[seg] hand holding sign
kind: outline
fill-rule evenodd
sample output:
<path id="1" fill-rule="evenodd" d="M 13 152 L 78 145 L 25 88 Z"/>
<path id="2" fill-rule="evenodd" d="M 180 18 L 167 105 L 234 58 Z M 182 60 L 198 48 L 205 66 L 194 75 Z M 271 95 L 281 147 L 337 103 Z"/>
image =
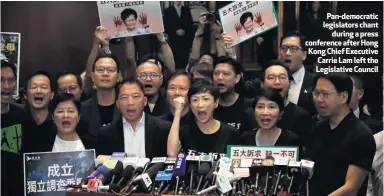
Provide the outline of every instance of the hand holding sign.
<path id="1" fill-rule="evenodd" d="M 236 31 L 237 34 L 241 31 L 242 27 L 240 23 L 236 23 L 234 27 Z"/>
<path id="2" fill-rule="evenodd" d="M 146 13 L 141 13 L 143 14 L 139 15 L 139 20 L 138 20 L 140 24 L 142 24 L 143 27 L 146 28 L 148 27 L 147 22 L 147 17 L 148 17 Z"/>
<path id="3" fill-rule="evenodd" d="M 102 45 L 108 45 L 109 42 L 108 31 L 105 27 L 99 26 L 98 26 L 95 31 L 95 36 L 99 41 Z"/>
<path id="4" fill-rule="evenodd" d="M 221 34 L 221 45 L 225 51 L 229 56 L 235 56 L 236 54 L 235 47 L 232 47 L 235 41 L 235 39 L 229 34 L 225 32 Z M 227 47 L 230 46 L 231 46 L 231 47 Z"/>

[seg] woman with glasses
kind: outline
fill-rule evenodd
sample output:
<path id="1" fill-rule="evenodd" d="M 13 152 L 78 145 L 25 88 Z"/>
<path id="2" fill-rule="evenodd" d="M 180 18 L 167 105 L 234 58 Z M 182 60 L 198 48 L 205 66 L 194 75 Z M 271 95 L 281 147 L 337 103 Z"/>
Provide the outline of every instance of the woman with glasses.
<path id="1" fill-rule="evenodd" d="M 169 157 L 175 157 L 179 151 L 188 152 L 193 151 L 199 153 L 226 153 L 226 145 L 234 145 L 238 143 L 238 129 L 217 120 L 213 118 L 213 111 L 218 105 L 219 89 L 208 81 L 204 79 L 197 79 L 191 86 L 188 92 L 188 102 L 189 100 L 191 110 L 195 118 L 179 130 L 181 126 L 180 121 L 181 112 L 186 102 L 183 97 L 179 97 L 174 100 L 176 108 L 175 111 L 175 115 L 168 138 L 167 151 Z"/>
<path id="2" fill-rule="evenodd" d="M 278 90 L 267 87 L 263 87 L 258 90 L 255 98 L 252 105 L 254 109 L 254 116 L 257 123 L 257 127 L 252 131 L 246 132 L 241 136 L 241 140 L 243 145 L 270 146 L 299 146 L 299 141 L 298 136 L 294 133 L 280 128 L 276 125 L 283 113 L 284 109 L 284 101 Z"/>
<path id="3" fill-rule="evenodd" d="M 95 147 L 95 139 L 91 136 L 87 134 L 87 127 L 85 123 L 80 123 L 80 103 L 74 99 L 74 95 L 67 93 L 63 93 L 55 96 L 49 105 L 49 111 L 52 115 L 57 132 L 55 139 L 52 144 L 52 152 L 73 151 L 79 151 L 87 149 L 91 149 Z"/>

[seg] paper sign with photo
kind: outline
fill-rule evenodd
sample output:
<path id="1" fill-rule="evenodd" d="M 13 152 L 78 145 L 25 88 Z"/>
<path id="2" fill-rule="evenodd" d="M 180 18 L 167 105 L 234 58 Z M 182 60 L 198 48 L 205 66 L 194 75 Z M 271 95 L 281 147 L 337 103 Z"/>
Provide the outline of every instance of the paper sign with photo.
<path id="1" fill-rule="evenodd" d="M 17 82 L 15 91 L 13 94 L 14 97 L 18 97 L 19 93 L 19 87 L 20 59 L 20 47 L 21 35 L 20 33 L 10 32 L 1 32 L 1 54 L 0 59 L 8 62 L 15 65 L 16 67 L 16 82 Z"/>
<path id="2" fill-rule="evenodd" d="M 99 1 L 97 2 L 100 21 L 102 26 L 108 29 L 108 33 L 110 38 L 115 38 L 159 33 L 164 31 L 160 2 L 156 1 Z"/>
<path id="3" fill-rule="evenodd" d="M 219 8 L 219 13 L 221 21 L 222 21 L 223 31 L 232 36 L 235 40 L 234 44 L 227 47 L 231 47 L 247 40 L 255 36 L 260 35 L 265 32 L 269 30 L 278 26 L 278 22 L 273 2 L 269 1 L 236 1 L 220 9 Z"/>

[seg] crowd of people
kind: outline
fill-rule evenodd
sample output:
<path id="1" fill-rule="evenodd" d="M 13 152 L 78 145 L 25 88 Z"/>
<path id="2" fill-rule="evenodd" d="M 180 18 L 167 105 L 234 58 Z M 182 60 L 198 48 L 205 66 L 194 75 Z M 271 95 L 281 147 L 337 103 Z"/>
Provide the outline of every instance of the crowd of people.
<path id="1" fill-rule="evenodd" d="M 298 32 L 288 32 L 281 38 L 279 54 L 280 59 L 271 59 L 265 66 L 261 77 L 245 81 L 243 77 L 243 69 L 237 58 L 234 48 L 225 48 L 235 40 L 227 34 L 220 32 L 220 23 L 211 24 L 217 54 L 200 53 L 206 18 L 202 16 L 192 44 L 192 53 L 190 57 L 179 50 L 174 52 L 163 33 L 156 34 L 160 49 L 160 55 L 146 55 L 137 61 L 132 37 L 121 38 L 126 51 L 126 63 L 120 63 L 109 48 L 106 28 L 96 27 L 93 47 L 89 56 L 83 77 L 75 73 L 65 72 L 55 77 L 44 71 L 38 71 L 28 76 L 24 84 L 25 94 L 22 98 L 24 105 L 15 104 L 12 95 L 16 86 L 16 67 L 5 61 L 1 61 L 1 112 L 2 144 L 1 175 L 3 180 L 11 177 L 17 181 L 2 180 L 2 195 L 22 195 L 23 185 L 22 153 L 35 152 L 53 152 L 95 149 L 97 155 L 109 155 L 115 152 L 125 152 L 131 157 L 175 157 L 178 152 L 213 153 L 226 153 L 226 145 L 279 146 L 298 146 L 300 150 L 300 157 L 315 161 L 315 171 L 309 185 L 311 195 L 365 195 L 367 190 L 368 176 L 370 171 L 375 185 L 377 180 L 372 166 L 379 141 L 375 141 L 374 136 L 382 134 L 383 127 L 381 122 L 364 113 L 359 103 L 364 94 L 362 78 L 357 75 L 348 75 L 340 73 L 314 75 L 306 70 L 303 62 L 306 58 L 305 37 Z M 180 29 L 172 27 L 173 36 L 184 34 Z"/>

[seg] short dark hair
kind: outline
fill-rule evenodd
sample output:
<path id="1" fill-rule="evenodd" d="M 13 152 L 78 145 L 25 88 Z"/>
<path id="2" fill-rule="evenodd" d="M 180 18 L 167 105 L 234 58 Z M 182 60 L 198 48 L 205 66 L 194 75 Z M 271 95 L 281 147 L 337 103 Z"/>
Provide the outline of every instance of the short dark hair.
<path id="1" fill-rule="evenodd" d="M 261 80 L 264 81 L 266 76 L 266 71 L 269 67 L 274 66 L 280 66 L 282 67 L 287 71 L 288 77 L 290 81 L 293 80 L 292 74 L 290 69 L 289 67 L 284 65 L 284 63 L 279 60 L 275 59 L 270 61 L 265 65 L 267 66 L 263 67 L 263 71 Z"/>
<path id="2" fill-rule="evenodd" d="M 191 77 L 186 71 L 182 70 L 177 70 L 174 72 L 170 75 L 169 75 L 168 79 L 166 83 L 166 87 L 168 90 L 168 86 L 171 81 L 175 78 L 179 76 L 183 76 L 187 77 L 189 81 L 189 86 L 187 87 L 190 87 L 192 82 L 192 78 Z"/>
<path id="3" fill-rule="evenodd" d="M 67 71 L 63 71 L 65 72 L 59 73 L 56 77 L 57 85 L 58 87 L 58 80 L 62 77 L 68 75 L 72 75 L 76 77 L 77 82 L 80 88 L 81 86 L 82 88 L 82 80 L 80 76 L 81 75 L 76 74 L 73 72 Z"/>
<path id="4" fill-rule="evenodd" d="M 204 78 L 200 78 L 195 80 L 194 80 L 188 92 L 188 99 L 190 102 L 191 97 L 196 94 L 201 93 L 210 93 L 214 98 L 216 100 L 218 99 L 220 94 L 219 92 L 219 88 L 215 85 L 208 81 L 208 80 Z"/>
<path id="5" fill-rule="evenodd" d="M 27 77 L 24 84 L 25 84 L 25 88 L 27 88 L 24 90 L 28 90 L 28 84 L 32 78 L 39 75 L 46 76 L 49 80 L 51 91 L 51 92 L 55 92 L 56 91 L 56 87 L 55 83 L 52 83 L 53 80 L 51 75 L 47 72 L 42 70 L 39 70 L 35 72 L 27 76 Z"/>
<path id="6" fill-rule="evenodd" d="M 14 75 L 17 79 L 16 67 L 15 65 L 4 60 L 1 60 L 1 69 L 5 68 L 9 68 L 8 67 L 12 69 Z"/>
<path id="7" fill-rule="evenodd" d="M 207 77 L 211 79 L 213 79 L 213 66 L 207 63 L 198 63 L 194 65 L 193 65 L 191 69 L 190 68 L 190 73 L 193 78 L 193 73 L 197 73 L 205 77 Z"/>
<path id="8" fill-rule="evenodd" d="M 161 66 L 160 69 L 161 69 L 161 73 L 163 73 L 164 75 L 165 70 L 165 66 L 164 62 L 160 56 L 158 55 L 153 54 L 149 53 L 150 54 L 147 54 L 143 56 L 142 57 L 140 62 L 139 62 L 137 67 L 146 62 L 154 63 L 148 60 L 154 59 L 155 61 L 155 63 L 157 66 L 159 62 Z"/>
<path id="9" fill-rule="evenodd" d="M 120 91 L 123 85 L 126 84 L 134 84 L 138 86 L 142 92 L 144 94 L 145 94 L 144 87 L 144 86 L 138 79 L 134 78 L 131 77 L 131 78 L 124 79 L 123 81 L 119 83 L 118 88 L 118 92 L 116 98 L 117 99 L 118 99 L 120 95 Z"/>
<path id="10" fill-rule="evenodd" d="M 257 102 L 261 99 L 259 98 L 264 98 L 271 101 L 275 102 L 278 106 L 280 111 L 280 114 L 284 109 L 284 100 L 280 93 L 278 89 L 271 88 L 267 87 L 261 87 L 256 91 L 256 95 L 252 103 L 252 108 L 255 109 Z"/>
<path id="11" fill-rule="evenodd" d="M 211 52 L 204 52 L 200 54 L 200 58 L 204 56 L 205 55 L 211 56 L 213 60 L 213 64 L 217 58 L 218 58 L 216 54 L 212 54 Z"/>
<path id="12" fill-rule="evenodd" d="M 358 73 L 350 73 L 349 75 L 353 80 L 352 79 L 353 85 L 355 88 L 360 90 L 364 88 L 362 76 Z"/>
<path id="13" fill-rule="evenodd" d="M 130 8 L 128 8 L 124 9 L 121 13 L 121 15 L 120 15 L 123 22 L 131 15 L 133 15 L 135 19 L 136 20 L 138 16 L 136 11 L 135 10 Z"/>
<path id="14" fill-rule="evenodd" d="M 80 116 L 81 108 L 81 103 L 75 99 L 74 95 L 69 93 L 58 93 L 60 94 L 56 94 L 52 100 L 50 102 L 48 107 L 48 111 L 53 115 L 55 110 L 60 103 L 63 102 L 68 101 L 72 101 L 76 107 L 77 110 Z"/>
<path id="15" fill-rule="evenodd" d="M 282 44 L 284 39 L 290 37 L 298 37 L 300 41 L 300 45 L 303 51 L 307 51 L 307 48 L 305 44 L 306 39 L 305 36 L 298 31 L 291 31 L 283 35 L 281 39 L 280 40 L 280 47 Z"/>
<path id="16" fill-rule="evenodd" d="M 92 70 L 93 72 L 95 71 L 95 67 L 96 63 L 99 59 L 106 58 L 110 58 L 114 60 L 116 64 L 117 72 L 118 74 L 120 71 L 120 65 L 117 57 L 113 55 L 101 54 L 103 55 L 99 55 L 95 60 L 92 66 Z"/>
<path id="17" fill-rule="evenodd" d="M 236 60 L 233 59 L 233 58 L 226 56 L 221 56 L 223 57 L 219 57 L 216 61 L 214 65 L 214 70 L 218 64 L 228 64 L 232 66 L 232 68 L 236 75 L 239 74 L 241 74 L 244 70 L 240 62 Z"/>
<path id="18" fill-rule="evenodd" d="M 331 73 L 326 74 L 322 73 L 318 74 L 315 78 L 315 81 L 317 81 L 321 78 L 327 79 L 329 81 L 333 84 L 335 88 L 338 93 L 347 92 L 348 95 L 347 104 L 349 104 L 351 99 L 351 96 L 353 88 L 353 82 L 351 78 L 346 74 L 344 73 L 333 72 Z"/>
<path id="19" fill-rule="evenodd" d="M 251 17 L 251 20 L 255 19 L 254 18 L 252 13 L 250 12 L 246 12 L 242 14 L 240 18 L 240 22 L 242 26 L 243 26 L 247 19 L 247 18 Z"/>

